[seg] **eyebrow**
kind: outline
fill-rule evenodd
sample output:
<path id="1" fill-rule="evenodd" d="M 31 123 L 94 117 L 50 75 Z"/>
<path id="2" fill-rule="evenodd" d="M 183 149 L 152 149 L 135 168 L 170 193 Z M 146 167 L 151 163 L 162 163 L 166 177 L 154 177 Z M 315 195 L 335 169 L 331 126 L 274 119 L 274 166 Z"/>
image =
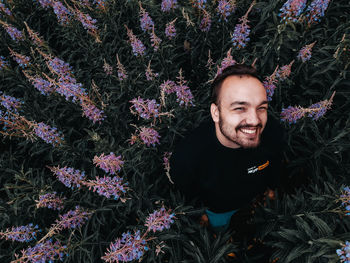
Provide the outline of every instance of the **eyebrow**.
<path id="1" fill-rule="evenodd" d="M 249 106 L 250 104 L 250 103 L 243 101 L 235 101 L 231 103 L 230 106 L 231 107 L 233 107 L 237 105 L 242 105 Z M 257 106 L 260 106 L 264 104 L 268 104 L 268 101 L 266 100 L 264 101 L 263 101 Z"/>

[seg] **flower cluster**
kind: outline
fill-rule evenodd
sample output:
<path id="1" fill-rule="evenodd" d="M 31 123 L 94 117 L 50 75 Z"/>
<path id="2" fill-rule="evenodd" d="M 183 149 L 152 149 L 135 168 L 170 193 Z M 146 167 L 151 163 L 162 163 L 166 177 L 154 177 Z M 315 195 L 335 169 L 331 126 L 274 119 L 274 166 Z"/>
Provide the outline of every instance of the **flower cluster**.
<path id="1" fill-rule="evenodd" d="M 37 204 L 36 205 L 37 208 L 44 208 L 42 207 L 49 208 L 55 210 L 59 210 L 63 209 L 64 205 L 63 204 L 65 198 L 61 199 L 63 198 L 58 197 L 56 192 L 51 192 L 53 193 L 42 194 L 44 195 L 39 195 L 39 200 L 36 201 Z"/>
<path id="2" fill-rule="evenodd" d="M 75 187 L 80 188 L 81 184 L 85 177 L 85 171 L 75 170 L 72 168 L 66 167 L 62 168 L 56 167 L 48 167 L 58 178 L 58 180 L 62 182 L 65 186 L 73 189 Z"/>
<path id="3" fill-rule="evenodd" d="M 24 33 L 20 31 L 15 27 L 10 25 L 0 20 L 0 23 L 12 39 L 13 40 L 17 42 L 22 41 L 25 39 Z"/>
<path id="4" fill-rule="evenodd" d="M 47 143 L 51 144 L 54 146 L 60 145 L 64 139 L 64 138 L 61 132 L 57 131 L 57 128 L 53 127 L 53 128 L 46 124 L 42 122 L 35 124 L 34 130 L 35 134 L 42 139 Z"/>
<path id="5" fill-rule="evenodd" d="M 176 29 L 174 24 L 176 20 L 175 18 L 174 20 L 168 23 L 167 23 L 165 31 L 165 34 L 168 38 L 170 40 L 176 36 Z"/>
<path id="6" fill-rule="evenodd" d="M 117 262 L 121 261 L 123 262 L 127 262 L 135 260 L 139 260 L 143 256 L 144 252 L 148 250 L 148 248 L 146 244 L 146 240 L 140 236 L 140 231 L 136 231 L 133 235 L 128 232 L 122 234 L 122 238 L 118 238 L 115 242 L 110 244 L 110 246 L 105 254 L 102 259 L 107 262 Z"/>
<path id="7" fill-rule="evenodd" d="M 137 56 L 143 56 L 145 53 L 145 47 L 141 41 L 134 35 L 132 30 L 130 29 L 125 25 L 125 26 L 127 30 L 127 34 L 129 38 L 129 43 L 130 41 L 133 51 L 134 55 Z"/>
<path id="8" fill-rule="evenodd" d="M 161 6 L 161 10 L 164 12 L 167 12 L 171 10 L 171 9 L 175 9 L 177 6 L 177 0 L 162 0 Z"/>
<path id="9" fill-rule="evenodd" d="M 12 12 L 2 3 L 0 3 L 0 11 L 5 14 L 9 16 L 13 15 L 12 14 Z"/>
<path id="10" fill-rule="evenodd" d="M 225 20 L 223 21 L 227 21 L 227 17 L 231 15 L 235 10 L 235 6 L 233 4 L 232 6 L 232 1 L 228 0 L 220 0 L 218 4 L 217 10 L 219 15 Z"/>
<path id="11" fill-rule="evenodd" d="M 6 67 L 8 67 L 9 64 L 8 61 L 7 62 L 4 56 L 0 56 L 0 70 L 1 70 Z"/>
<path id="12" fill-rule="evenodd" d="M 127 73 L 124 67 L 120 61 L 118 55 L 117 56 L 117 63 L 118 79 L 121 81 L 125 80 L 126 78 L 127 80 Z"/>
<path id="13" fill-rule="evenodd" d="M 303 62 L 305 62 L 311 59 L 312 53 L 312 49 L 316 42 L 314 42 L 310 44 L 303 47 L 299 52 L 297 57 Z"/>
<path id="14" fill-rule="evenodd" d="M 176 91 L 176 83 L 174 81 L 168 80 L 166 81 L 164 81 L 160 86 L 161 91 L 165 93 L 166 94 L 170 94 Z"/>
<path id="15" fill-rule="evenodd" d="M 178 85 L 177 87 L 176 85 L 176 89 L 177 103 L 178 101 L 181 107 L 183 105 L 187 107 L 189 105 L 194 106 L 193 102 L 193 98 L 194 98 L 189 87 L 185 85 Z"/>
<path id="16" fill-rule="evenodd" d="M 94 156 L 93 162 L 95 165 L 103 170 L 107 173 L 113 174 L 113 175 L 120 171 L 122 166 L 123 166 L 124 162 L 121 158 L 121 156 L 116 156 L 112 151 L 110 154 L 105 156 L 103 153 L 99 156 Z"/>
<path id="17" fill-rule="evenodd" d="M 46 9 L 52 6 L 53 2 L 53 0 L 38 0 L 38 1 L 42 7 Z"/>
<path id="18" fill-rule="evenodd" d="M 306 4 L 306 0 L 287 0 L 284 4 L 280 10 L 282 12 L 278 14 L 285 23 L 286 23 L 290 21 L 293 22 L 297 22 L 299 16 L 303 11 L 305 8 Z"/>
<path id="19" fill-rule="evenodd" d="M 202 19 L 199 27 L 202 32 L 208 32 L 210 30 L 212 21 L 209 12 L 208 12 L 204 10 L 203 11 L 203 17 Z"/>
<path id="20" fill-rule="evenodd" d="M 140 18 L 141 29 L 145 32 L 151 32 L 152 28 L 154 27 L 154 23 L 152 19 L 149 15 L 147 11 L 142 7 L 141 2 L 139 2 L 140 10 L 140 14 L 139 12 Z"/>
<path id="21" fill-rule="evenodd" d="M 337 254 L 340 258 L 340 262 L 345 263 L 349 263 L 350 261 L 350 242 L 348 241 L 346 241 L 343 245 L 341 249 L 337 249 L 336 252 Z"/>
<path id="22" fill-rule="evenodd" d="M 248 20 L 243 17 L 239 20 L 241 23 L 236 25 L 232 37 L 231 41 L 232 41 L 234 47 L 238 48 L 236 49 L 244 48 L 246 45 L 250 40 L 249 36 L 250 32 L 250 28 L 248 24 Z"/>
<path id="23" fill-rule="evenodd" d="M 350 216 L 350 189 L 348 186 L 343 188 L 343 192 L 341 196 L 340 195 L 340 199 L 342 202 L 342 206 L 344 206 L 346 211 L 345 215 Z"/>
<path id="24" fill-rule="evenodd" d="M 68 248 L 64 245 L 63 247 L 59 241 L 54 242 L 53 244 L 52 240 L 48 240 L 48 241 L 36 244 L 34 247 L 30 247 L 25 250 L 22 250 L 22 256 L 20 257 L 16 255 L 17 259 L 13 262 L 31 262 L 35 263 L 48 262 L 53 262 L 54 260 L 58 260 L 63 261 L 64 256 L 69 254 L 66 253 L 67 249 Z"/>
<path id="25" fill-rule="evenodd" d="M 54 227 L 58 226 L 56 227 L 59 229 L 76 228 L 80 227 L 88 220 L 92 213 L 90 212 L 85 211 L 78 206 L 77 207 L 76 205 L 75 210 L 71 210 L 66 213 L 67 214 L 59 215 L 59 220 L 56 220 L 56 224 Z"/>
<path id="26" fill-rule="evenodd" d="M 278 69 L 276 73 L 276 77 L 279 81 L 283 81 L 287 79 L 290 75 L 291 73 L 291 69 L 294 62 L 294 59 L 290 64 L 282 66 L 282 67 Z"/>
<path id="27" fill-rule="evenodd" d="M 165 229 L 169 229 L 171 224 L 174 223 L 175 214 L 170 212 L 172 211 L 170 210 L 167 211 L 163 206 L 161 209 L 155 211 L 147 217 L 145 225 L 147 227 L 147 231 L 151 231 L 155 232 L 158 231 L 162 231 Z"/>
<path id="28" fill-rule="evenodd" d="M 24 226 L 14 227 L 10 228 L 12 229 L 6 229 L 6 231 L 4 232 L 0 232 L 0 238 L 4 238 L 7 240 L 9 240 L 21 242 L 29 242 L 35 239 L 36 239 L 36 235 L 38 230 L 40 232 L 37 225 L 33 226 L 32 222 L 29 224 Z"/>
<path id="29" fill-rule="evenodd" d="M 154 27 L 153 25 L 152 32 L 150 33 L 151 43 L 152 47 L 153 47 L 155 52 L 159 49 L 160 43 L 163 41 L 155 34 Z"/>
<path id="30" fill-rule="evenodd" d="M 158 73 L 154 73 L 152 69 L 151 68 L 151 61 L 149 61 L 147 68 L 145 72 L 146 78 L 148 81 L 152 81 L 157 77 L 160 75 Z"/>
<path id="31" fill-rule="evenodd" d="M 135 115 L 139 115 L 140 117 L 145 119 L 156 118 L 159 116 L 160 109 L 160 105 L 157 103 L 155 99 L 150 100 L 148 99 L 145 100 L 139 97 L 129 101 L 133 104 L 130 108 L 131 113 Z"/>
<path id="32" fill-rule="evenodd" d="M 94 0 L 94 4 L 96 4 L 98 8 L 105 11 L 107 7 L 106 4 L 106 0 Z"/>
<path id="33" fill-rule="evenodd" d="M 223 70 L 230 66 L 235 65 L 237 63 L 233 58 L 231 54 L 231 47 L 228 51 L 226 56 L 222 61 L 220 66 L 217 66 L 217 72 L 215 76 L 215 77 L 219 75 L 223 72 Z"/>
<path id="34" fill-rule="evenodd" d="M 4 94 L 0 91 L 0 104 L 8 110 L 13 112 L 18 113 L 19 108 L 20 108 L 23 103 L 22 101 L 18 99 Z"/>
<path id="35" fill-rule="evenodd" d="M 30 76 L 27 72 L 23 71 L 23 72 L 26 77 L 32 84 L 37 90 L 39 90 L 42 95 L 48 95 L 52 94 L 55 90 L 55 85 L 51 82 L 38 76 Z"/>
<path id="36" fill-rule="evenodd" d="M 323 116 L 331 107 L 333 98 L 335 94 L 334 92 L 329 100 L 327 100 L 321 101 L 317 103 L 313 104 L 309 107 L 307 108 L 303 108 L 299 106 L 295 107 L 290 106 L 286 109 L 282 109 L 281 116 L 281 120 L 289 122 L 290 124 L 295 123 L 296 123 L 297 120 L 302 118 L 306 116 L 310 117 L 314 120 L 317 120 Z"/>
<path id="37" fill-rule="evenodd" d="M 52 1 L 51 5 L 53 8 L 54 12 L 56 15 L 58 20 L 61 25 L 67 25 L 70 21 L 71 12 L 59 1 L 55 0 L 56 1 Z"/>
<path id="38" fill-rule="evenodd" d="M 103 177 L 98 177 L 97 176 L 95 180 L 91 180 L 82 183 L 94 192 L 96 192 L 100 195 L 109 198 L 113 197 L 115 201 L 119 199 L 121 195 L 125 194 L 127 189 L 127 183 L 123 183 L 123 179 L 117 176 L 111 177 L 105 176 Z"/>
<path id="39" fill-rule="evenodd" d="M 24 68 L 30 65 L 30 59 L 31 61 L 30 57 L 20 54 L 16 52 L 9 48 L 11 56 L 19 65 L 22 68 Z"/>
<path id="40" fill-rule="evenodd" d="M 306 16 L 308 19 L 308 26 L 310 26 L 319 22 L 321 17 L 323 17 L 326 9 L 327 9 L 329 4 L 330 0 L 313 0 L 309 6 L 308 7 L 306 11 L 307 12 Z"/>
<path id="41" fill-rule="evenodd" d="M 84 28 L 84 29 L 88 30 L 88 32 L 94 35 L 98 35 L 97 34 L 98 27 L 96 26 L 97 20 L 92 18 L 89 14 L 86 14 L 80 11 L 79 9 L 75 8 L 74 13 L 78 21 L 80 21 Z"/>
<path id="42" fill-rule="evenodd" d="M 267 95 L 268 101 L 271 101 L 272 99 L 273 93 L 274 95 L 274 91 L 276 88 L 276 84 L 278 81 L 276 74 L 277 75 L 278 66 L 277 66 L 273 74 L 265 78 L 264 82 L 263 80 L 263 85 L 266 91 Z"/>
<path id="43" fill-rule="evenodd" d="M 104 60 L 104 63 L 103 67 L 104 71 L 106 74 L 107 75 L 112 75 L 113 73 L 113 67 L 106 62 L 106 60 Z"/>
<path id="44" fill-rule="evenodd" d="M 105 119 L 104 111 L 102 110 L 101 110 L 94 105 L 92 101 L 82 98 L 80 101 L 80 104 L 82 108 L 83 112 L 83 116 L 85 116 L 89 119 L 95 124 L 96 122 L 101 123 L 101 121 Z"/>
<path id="45" fill-rule="evenodd" d="M 33 42 L 35 45 L 40 47 L 45 46 L 44 40 L 40 37 L 38 33 L 34 32 L 27 24 L 28 23 L 24 22 L 25 25 L 30 38 Z"/>
<path id="46" fill-rule="evenodd" d="M 204 9 L 205 7 L 205 3 L 206 5 L 207 0 L 191 0 L 192 3 L 194 7 L 198 8 L 199 9 Z"/>
<path id="47" fill-rule="evenodd" d="M 160 144 L 159 140 L 160 136 L 158 132 L 154 129 L 153 128 L 141 127 L 142 128 L 138 129 L 138 134 L 136 135 L 134 134 L 131 136 L 130 143 L 132 145 L 138 141 L 139 139 L 143 142 L 142 143 L 148 146 L 152 145 L 154 148 L 155 144 Z"/>

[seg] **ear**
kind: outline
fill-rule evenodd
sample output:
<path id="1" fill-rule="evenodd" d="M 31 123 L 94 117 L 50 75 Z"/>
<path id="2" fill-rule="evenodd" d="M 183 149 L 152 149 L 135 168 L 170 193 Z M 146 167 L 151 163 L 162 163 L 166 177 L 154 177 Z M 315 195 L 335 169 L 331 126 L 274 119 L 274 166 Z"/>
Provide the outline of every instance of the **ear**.
<path id="1" fill-rule="evenodd" d="M 214 103 L 212 103 L 210 108 L 211 116 L 214 122 L 219 122 L 219 110 L 218 106 Z"/>

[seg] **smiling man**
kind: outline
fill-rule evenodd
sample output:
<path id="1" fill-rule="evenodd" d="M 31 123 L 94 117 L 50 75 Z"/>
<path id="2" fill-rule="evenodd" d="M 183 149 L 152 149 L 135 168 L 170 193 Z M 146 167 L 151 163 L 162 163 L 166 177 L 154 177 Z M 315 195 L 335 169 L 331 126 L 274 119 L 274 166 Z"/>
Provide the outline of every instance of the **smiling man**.
<path id="1" fill-rule="evenodd" d="M 170 162 L 170 173 L 177 187 L 189 198 L 196 198 L 209 208 L 206 212 L 211 226 L 218 232 L 227 229 L 232 215 L 239 209 L 250 203 L 255 197 L 278 185 L 283 146 L 283 131 L 277 120 L 268 116 L 268 102 L 266 92 L 255 68 L 240 64 L 236 64 L 225 69 L 221 75 L 217 76 L 212 85 L 213 89 L 210 110 L 212 121 L 203 123 L 188 136 L 183 139 L 176 147 Z"/>

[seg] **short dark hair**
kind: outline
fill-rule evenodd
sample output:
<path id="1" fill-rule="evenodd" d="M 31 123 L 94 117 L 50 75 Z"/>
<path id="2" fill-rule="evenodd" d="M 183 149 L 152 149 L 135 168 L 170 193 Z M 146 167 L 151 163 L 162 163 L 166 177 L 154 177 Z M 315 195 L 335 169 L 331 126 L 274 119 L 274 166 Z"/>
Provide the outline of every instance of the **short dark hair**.
<path id="1" fill-rule="evenodd" d="M 212 92 L 211 103 L 219 104 L 218 103 L 218 97 L 222 84 L 222 83 L 227 77 L 232 76 L 250 76 L 256 78 L 260 81 L 261 81 L 260 75 L 259 74 L 256 69 L 252 66 L 241 64 L 236 64 L 228 67 L 223 70 L 222 73 L 217 76 L 216 77 L 212 83 Z"/>

